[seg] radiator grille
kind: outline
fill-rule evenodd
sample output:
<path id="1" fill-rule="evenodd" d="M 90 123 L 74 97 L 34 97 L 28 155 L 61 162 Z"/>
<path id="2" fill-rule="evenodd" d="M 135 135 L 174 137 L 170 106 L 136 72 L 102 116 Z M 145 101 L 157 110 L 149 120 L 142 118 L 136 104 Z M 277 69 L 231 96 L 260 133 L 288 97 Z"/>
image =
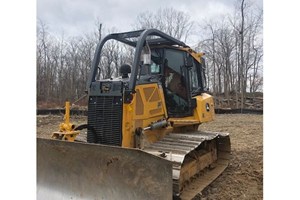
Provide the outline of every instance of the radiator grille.
<path id="1" fill-rule="evenodd" d="M 122 140 L 122 96 L 95 96 L 89 98 L 88 111 L 88 128 L 87 141 L 91 143 L 96 143 L 110 145 L 121 146 Z"/>

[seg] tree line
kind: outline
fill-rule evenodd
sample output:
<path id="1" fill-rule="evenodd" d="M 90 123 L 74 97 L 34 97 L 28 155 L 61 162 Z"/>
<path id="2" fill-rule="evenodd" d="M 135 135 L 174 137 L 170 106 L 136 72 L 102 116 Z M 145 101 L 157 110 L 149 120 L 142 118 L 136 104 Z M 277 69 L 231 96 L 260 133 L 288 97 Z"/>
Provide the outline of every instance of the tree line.
<path id="1" fill-rule="evenodd" d="M 96 47 L 101 39 L 103 33 L 102 28 L 102 24 L 100 23 L 96 31 L 82 36 L 65 39 L 64 37 L 58 38 L 49 33 L 47 25 L 40 21 L 39 21 L 37 29 L 37 46 L 36 50 L 37 56 L 37 101 L 38 105 L 47 105 L 52 106 L 57 104 L 62 105 L 67 100 L 73 102 L 81 98 L 85 94 L 87 81 L 90 71 Z M 125 62 L 129 62 L 132 55 L 132 49 L 123 46 L 116 41 L 110 40 L 104 47 L 100 64 L 100 77 L 96 77 L 103 79 L 118 76 L 118 67 Z M 112 30 L 108 30 L 108 32 L 114 32 L 113 28 Z"/>
<path id="2" fill-rule="evenodd" d="M 262 72 L 263 64 L 262 9 L 248 1 L 240 0 L 236 5 L 234 13 L 207 21 L 197 22 L 191 19 L 190 15 L 184 12 L 171 8 L 160 9 L 155 12 L 144 12 L 137 15 L 135 24 L 132 30 L 137 30 L 147 28 L 156 28 L 176 38 L 185 42 L 198 30 L 196 35 L 199 39 L 196 45 L 191 46 L 198 51 L 205 52 L 206 56 L 206 71 L 209 89 L 214 95 L 223 94 L 228 98 L 230 94 L 235 94 L 240 103 L 239 107 L 243 106 L 246 92 L 254 92 L 262 90 L 263 80 L 263 76 Z M 114 32 L 119 32 L 115 28 L 104 30 L 102 22 L 97 21 L 95 31 L 91 33 L 86 33 L 81 36 L 68 38 L 61 37 L 57 38 L 48 31 L 48 26 L 44 22 L 39 20 L 37 26 L 37 46 L 36 50 L 37 72 L 37 104 L 60 105 L 67 99 L 73 102 L 85 94 L 86 84 L 97 43 L 101 40 L 102 36 Z M 111 40 L 104 46 L 99 67 L 100 74 L 100 78 L 107 78 L 119 76 L 118 69 L 122 63 L 131 63 L 134 49 L 123 45 L 118 42 Z"/>
<path id="3" fill-rule="evenodd" d="M 230 94 L 234 94 L 236 97 L 236 102 L 241 102 L 236 104 L 239 107 L 243 108 L 244 103 L 247 92 L 253 93 L 258 91 L 262 91 L 263 81 L 263 19 L 263 10 L 255 7 L 245 0 L 241 0 L 240 4 L 237 5 L 236 12 L 230 17 L 225 17 L 221 20 L 217 20 L 206 23 L 202 30 L 206 32 L 206 39 L 200 41 L 197 48 L 206 52 L 207 67 L 207 74 L 209 81 L 209 85 L 214 95 L 223 93 L 226 99 L 229 99 Z"/>

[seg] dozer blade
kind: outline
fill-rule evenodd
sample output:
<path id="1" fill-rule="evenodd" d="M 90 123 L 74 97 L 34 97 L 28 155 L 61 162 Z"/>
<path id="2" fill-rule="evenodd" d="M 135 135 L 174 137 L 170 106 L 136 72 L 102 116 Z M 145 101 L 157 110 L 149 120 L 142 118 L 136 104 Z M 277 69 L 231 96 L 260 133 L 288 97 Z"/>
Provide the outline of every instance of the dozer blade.
<path id="1" fill-rule="evenodd" d="M 228 164 L 230 157 L 230 150 L 231 150 L 229 134 L 227 133 L 196 131 L 195 132 L 179 133 L 172 133 L 166 136 L 161 140 L 150 145 L 144 148 L 144 151 L 159 156 L 163 157 L 173 163 L 173 194 L 176 199 L 191 199 L 194 197 L 219 176 L 224 171 Z"/>
<path id="2" fill-rule="evenodd" d="M 41 200 L 72 199 L 94 199 L 92 200 L 104 199 L 172 199 L 172 163 L 169 161 L 136 149 L 129 149 L 93 144 L 88 144 L 45 139 L 37 138 L 37 199 Z"/>

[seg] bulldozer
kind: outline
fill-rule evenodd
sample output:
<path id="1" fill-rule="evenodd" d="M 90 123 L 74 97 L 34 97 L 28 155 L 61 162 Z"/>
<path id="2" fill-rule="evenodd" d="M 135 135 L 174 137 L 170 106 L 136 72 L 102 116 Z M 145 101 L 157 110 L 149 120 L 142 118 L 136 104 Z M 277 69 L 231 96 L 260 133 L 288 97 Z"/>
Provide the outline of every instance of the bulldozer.
<path id="1" fill-rule="evenodd" d="M 147 29 L 135 31 L 109 34 L 100 41 L 96 49 L 87 83 L 88 104 L 87 123 L 76 127 L 69 121 L 69 104 L 66 104 L 65 123 L 60 125 L 60 131 L 53 134 L 51 139 L 37 138 L 37 199 L 192 199 L 221 174 L 228 165 L 230 158 L 230 138 L 228 133 L 204 131 L 199 128 L 201 124 L 213 121 L 215 116 L 213 97 L 209 93 L 206 85 L 205 64 L 204 53 L 198 53 L 183 42 L 172 37 L 156 29 Z M 111 39 L 134 48 L 133 61 L 120 66 L 120 76 L 115 78 L 100 79 L 101 67 L 99 68 L 103 47 Z M 85 142 L 76 141 L 76 137 L 82 129 L 87 129 L 87 138 Z"/>

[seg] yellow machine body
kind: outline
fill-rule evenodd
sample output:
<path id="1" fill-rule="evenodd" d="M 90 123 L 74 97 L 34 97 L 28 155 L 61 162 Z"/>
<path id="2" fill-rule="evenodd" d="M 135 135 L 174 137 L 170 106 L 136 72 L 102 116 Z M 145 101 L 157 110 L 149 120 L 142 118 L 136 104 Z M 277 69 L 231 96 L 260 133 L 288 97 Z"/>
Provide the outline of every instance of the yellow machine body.
<path id="1" fill-rule="evenodd" d="M 123 133 L 122 147 L 128 147 L 135 148 L 135 129 L 139 127 L 143 128 L 147 127 L 153 123 L 159 121 L 166 119 L 173 126 L 166 127 L 162 129 L 158 130 L 150 130 L 145 132 L 146 137 L 148 142 L 152 143 L 157 141 L 161 139 L 164 135 L 173 131 L 173 128 L 182 127 L 193 127 L 196 131 L 201 123 L 213 121 L 215 116 L 214 109 L 214 104 L 213 97 L 206 93 L 193 97 L 196 101 L 197 106 L 193 112 L 193 116 L 184 117 L 180 118 L 168 118 L 166 104 L 163 89 L 160 84 L 154 83 L 152 84 L 137 85 L 135 89 L 136 93 L 133 95 L 133 99 L 131 103 L 123 105 L 123 121 L 122 125 Z M 201 63 L 201 57 L 205 54 L 201 53 L 197 53 L 193 50 L 189 48 L 177 48 L 180 50 L 186 52 L 192 56 L 197 62 Z M 208 110 L 207 105 L 209 108 Z"/>
<path id="2" fill-rule="evenodd" d="M 168 118 L 163 90 L 158 84 L 148 84 L 144 85 L 136 85 L 136 94 L 134 94 L 132 104 L 125 104 L 123 107 L 123 136 L 122 147 L 128 147 L 135 148 L 135 129 L 138 127 L 144 128 L 150 125 L 155 122 L 163 120 Z M 165 134 L 172 132 L 174 128 L 181 127 L 193 127 L 194 130 L 197 130 L 199 125 L 202 123 L 213 121 L 215 115 L 214 108 L 214 104 L 213 97 L 206 93 L 202 93 L 204 94 L 194 97 L 197 103 L 197 107 L 193 111 L 193 116 L 191 116 L 180 118 L 170 118 L 167 120 L 172 126 L 167 127 L 157 130 L 149 130 L 144 132 L 150 144 L 157 141 L 164 137 Z M 209 110 L 207 110 L 207 103 L 209 106 Z"/>
<path id="3" fill-rule="evenodd" d="M 65 109 L 64 122 L 59 125 L 59 131 L 53 132 L 51 138 L 53 139 L 57 139 L 69 141 L 74 142 L 76 137 L 80 132 L 74 130 L 75 126 L 75 125 L 70 122 L 70 103 L 68 100 L 65 104 Z"/>
<path id="4" fill-rule="evenodd" d="M 57 140 L 38 139 L 38 150 L 37 187 L 38 199 L 170 199 L 192 199 L 224 171 L 228 164 L 230 156 L 230 139 L 228 133 L 204 131 L 200 130 L 200 124 L 213 121 L 215 116 L 213 98 L 206 89 L 204 53 L 197 53 L 182 42 L 155 29 L 149 29 L 108 35 L 98 44 L 91 70 L 91 75 L 87 83 L 88 91 L 88 112 L 87 123 L 79 127 L 87 129 L 87 141 L 78 143 L 75 139 L 81 129 L 70 122 L 70 103 L 66 103 L 65 121 L 61 124 L 58 132 L 53 133 L 52 138 Z M 101 52 L 104 42 L 113 39 L 135 48 L 135 54 L 133 59 L 132 66 L 125 64 L 120 66 L 120 77 L 101 80 L 96 79 L 101 58 Z"/>

